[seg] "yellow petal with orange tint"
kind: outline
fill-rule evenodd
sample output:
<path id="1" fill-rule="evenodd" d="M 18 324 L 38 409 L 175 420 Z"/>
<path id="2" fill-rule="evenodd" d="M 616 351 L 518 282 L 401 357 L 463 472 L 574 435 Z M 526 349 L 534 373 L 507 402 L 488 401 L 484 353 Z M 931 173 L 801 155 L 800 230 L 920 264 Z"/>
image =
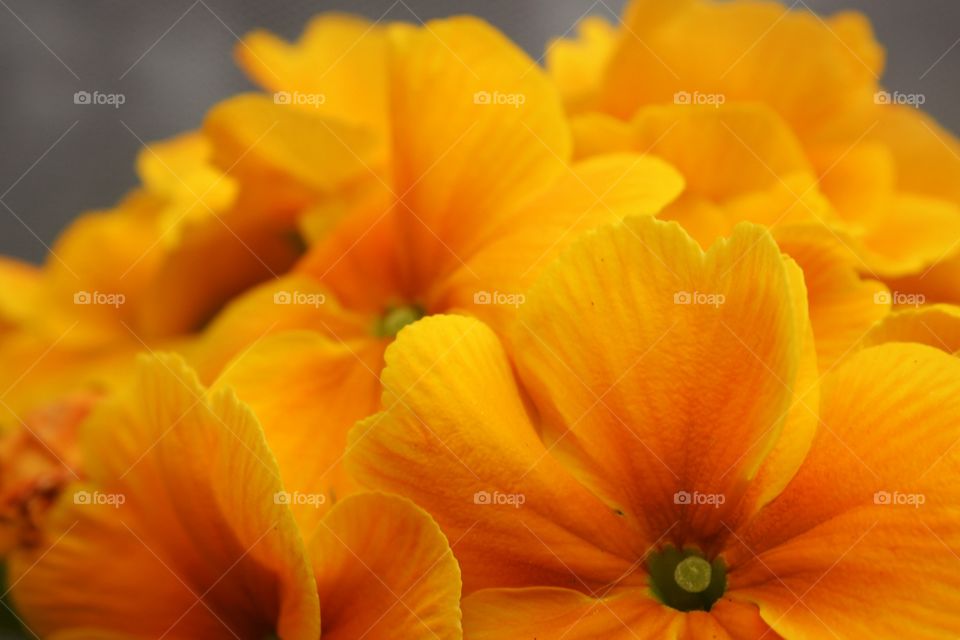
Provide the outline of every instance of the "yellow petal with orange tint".
<path id="1" fill-rule="evenodd" d="M 575 118 L 573 124 L 578 156 L 621 150 L 626 143 L 629 149 L 662 157 L 678 169 L 685 178 L 688 190 L 717 202 L 723 202 L 731 197 L 767 188 L 778 180 L 795 173 L 811 173 L 812 169 L 797 138 L 782 119 L 771 109 L 762 105 L 731 104 L 719 106 L 677 105 L 643 107 L 626 126 L 606 116 L 592 114 Z"/>
<path id="2" fill-rule="evenodd" d="M 575 112 L 587 105 L 593 100 L 601 85 L 606 67 L 618 41 L 617 30 L 605 19 L 598 16 L 588 16 L 577 24 L 577 36 L 573 38 L 558 38 L 549 43 L 545 55 L 546 65 L 552 78 L 559 88 L 570 111 Z"/>
<path id="3" fill-rule="evenodd" d="M 278 471 L 254 415 L 229 392 L 208 393 L 178 357 L 162 356 L 142 361 L 137 377 L 126 391 L 97 410 L 85 424 L 85 466 L 90 479 L 64 494 L 50 521 L 45 545 L 14 557 L 11 567 L 14 600 L 32 627 L 43 633 L 109 624 L 111 631 L 139 636 L 204 637 L 262 637 L 272 633 L 287 638 L 315 639 L 319 633 L 319 614 L 312 574 L 290 510 L 274 498 L 281 487 Z"/>
<path id="4" fill-rule="evenodd" d="M 960 204 L 960 141 L 950 132 L 921 110 L 908 106 L 890 105 L 882 107 L 879 111 L 880 120 L 878 126 L 870 130 L 869 138 L 882 142 L 892 153 L 895 160 L 898 184 L 904 190 L 950 201 Z"/>
<path id="5" fill-rule="evenodd" d="M 798 140 L 783 120 L 770 108 L 760 105 L 743 105 L 736 104 L 717 107 L 688 105 L 646 107 L 638 112 L 631 122 L 633 146 L 635 150 L 660 156 L 675 166 L 685 176 L 688 190 L 720 202 L 744 193 L 764 189 L 792 173 L 810 173 L 811 169 Z"/>
<path id="6" fill-rule="evenodd" d="M 943 303 L 960 304 L 960 256 L 955 255 L 930 266 L 918 273 L 896 278 L 884 278 L 892 291 L 902 293 L 909 304 L 914 304 L 922 297 L 923 302 L 928 304 Z"/>
<path id="7" fill-rule="evenodd" d="M 792 296 L 794 319 L 798 337 L 798 365 L 797 374 L 791 389 L 792 395 L 790 407 L 784 416 L 783 428 L 749 487 L 741 509 L 741 513 L 751 513 L 777 496 L 792 478 L 802 463 L 811 444 L 818 425 L 818 417 L 820 372 L 815 342 L 814 329 L 811 324 L 812 313 L 808 305 L 809 295 L 804 282 L 804 273 L 791 258 L 785 258 L 787 276 Z M 750 446 L 755 447 L 760 441 L 754 441 Z"/>
<path id="8" fill-rule="evenodd" d="M 892 277 L 911 275 L 935 263 L 955 257 L 960 251 L 960 207 L 948 201 L 907 193 L 899 193 L 864 226 L 861 242 L 863 259 L 870 267 L 872 273 Z"/>
<path id="9" fill-rule="evenodd" d="M 285 212 L 308 205 L 318 196 L 333 193 L 357 181 L 370 178 L 371 173 L 381 170 L 383 142 L 373 131 L 321 117 L 311 112 L 276 103 L 270 97 L 246 93 L 226 100 L 211 109 L 204 122 L 204 132 L 214 144 L 214 162 L 236 177 L 244 187 L 240 194 L 241 201 L 260 210 Z"/>
<path id="10" fill-rule="evenodd" d="M 326 288 L 312 278 L 296 275 L 289 275 L 263 284 L 231 302 L 195 342 L 186 347 L 187 359 L 197 371 L 204 383 L 212 383 L 230 361 L 270 335 L 286 331 L 307 330 L 324 334 L 337 341 L 348 343 L 368 337 L 372 333 L 373 319 L 343 309 Z"/>
<path id="11" fill-rule="evenodd" d="M 587 237 L 546 270 L 529 294 L 511 344 L 520 374 L 544 423 L 545 440 L 555 443 L 556 455 L 575 468 L 582 480 L 633 520 L 651 542 L 670 530 L 679 539 L 707 540 L 725 531 L 723 522 L 736 522 L 743 497 L 795 405 L 794 393 L 808 390 L 798 382 L 798 372 L 816 370 L 808 340 L 803 289 L 766 230 L 746 224 L 704 253 L 678 225 L 637 216 Z M 765 484 L 789 480 L 790 471 L 783 477 L 764 477 Z"/>
<path id="12" fill-rule="evenodd" d="M 561 176 L 570 154 L 571 142 L 558 93 L 538 65 L 498 31 L 476 18 L 460 17 L 427 23 L 423 29 L 397 23 L 389 27 L 392 149 L 395 166 L 393 189 L 402 199 L 403 231 L 411 245 L 411 260 L 421 281 L 445 267 L 453 268 L 465 260 L 477 237 L 504 220 L 504 214 L 514 205 Z"/>
<path id="13" fill-rule="evenodd" d="M 438 289 L 441 297 L 435 304 L 440 308 L 466 310 L 499 330 L 505 331 L 526 291 L 542 270 L 564 249 L 587 230 L 634 215 L 656 215 L 683 190 L 683 179 L 673 168 L 658 158 L 626 153 L 595 157 L 579 162 L 550 188 L 522 205 L 504 226 L 495 230 L 483 248 Z M 509 296 L 518 304 L 504 304 L 504 299 L 493 300 L 492 295 Z M 484 292 L 491 295 L 490 301 L 483 297 Z"/>
<path id="14" fill-rule="evenodd" d="M 506 354 L 492 330 L 475 319 L 455 316 L 431 316 L 403 329 L 386 353 L 387 366 L 382 375 L 385 411 L 358 424 L 351 433 L 346 464 L 360 482 L 409 497 L 433 515 L 454 546 L 464 572 L 466 593 L 485 586 L 559 584 L 573 588 L 582 587 L 582 580 L 597 586 L 619 578 L 644 551 L 643 542 L 636 539 L 631 524 L 578 483 L 554 457 L 531 423 Z"/>
<path id="15" fill-rule="evenodd" d="M 949 305 L 940 304 L 929 306 L 899 310 L 887 316 L 869 331 L 863 340 L 863 346 L 867 347 L 890 342 L 908 342 L 924 344 L 952 354 L 960 350 L 960 307 Z"/>
<path id="16" fill-rule="evenodd" d="M 812 175 L 799 172 L 784 176 L 768 186 L 745 192 L 722 203 L 718 203 L 700 194 L 688 192 L 667 208 L 659 217 L 666 220 L 676 220 L 705 248 L 731 233 L 738 223 L 749 222 L 766 226 L 775 233 L 782 227 L 797 224 L 815 223 L 833 226 L 837 218 L 825 197 L 817 190 L 815 180 Z"/>
<path id="17" fill-rule="evenodd" d="M 627 120 L 643 104 L 673 102 L 675 92 L 722 94 L 728 102 L 760 102 L 771 106 L 797 131 L 817 131 L 824 123 L 848 113 L 856 115 L 871 103 L 883 62 L 882 50 L 873 38 L 868 22 L 861 14 L 840 13 L 824 20 L 807 9 L 797 10 L 775 2 L 732 2 L 655 0 L 635 0 L 626 8 L 624 34 L 609 66 L 598 108 Z M 795 55 L 798 51 L 805 52 L 800 73 Z"/>
<path id="18" fill-rule="evenodd" d="M 851 637 L 875 634 L 877 620 L 888 637 L 947 638 L 959 628 L 960 562 L 952 551 L 960 546 L 957 474 L 960 470 L 960 454 L 955 446 L 960 434 L 960 360 L 925 345 L 887 344 L 861 351 L 824 378 L 820 430 L 802 467 L 784 492 L 764 509 L 731 546 L 727 556 L 731 566 L 729 594 L 758 602 L 764 619 L 782 636 L 830 634 Z"/>
<path id="19" fill-rule="evenodd" d="M 573 590 L 554 588 L 528 588 L 524 589 L 484 589 L 466 597 L 463 603 L 465 637 L 474 640 L 512 640 L 518 638 L 562 638 L 573 640 L 655 638 L 666 640 L 677 640 L 686 615 L 661 605 L 644 589 L 614 589 L 600 597 L 592 597 Z"/>
<path id="20" fill-rule="evenodd" d="M 341 463 L 345 454 L 348 432 L 355 422 L 374 413 L 379 408 L 380 394 L 379 374 L 382 367 L 384 344 L 378 340 L 348 344 L 313 332 L 289 332 L 267 337 L 253 344 L 225 366 L 214 388 L 229 387 L 254 411 L 264 429 L 266 440 L 278 462 L 285 490 L 291 495 L 290 505 L 305 537 L 312 535 L 321 517 L 337 502 L 355 490 L 355 484 L 347 475 Z"/>
<path id="21" fill-rule="evenodd" d="M 298 259 L 301 250 L 293 228 L 289 223 L 266 216 L 231 211 L 223 214 L 212 214 L 207 219 L 192 226 L 167 253 L 144 292 L 142 301 L 137 310 L 137 330 L 145 339 L 192 334 L 202 329 L 233 299 L 258 284 L 286 273 Z"/>
<path id="22" fill-rule="evenodd" d="M 19 326 L 28 318 L 32 317 L 36 311 L 36 299 L 38 295 L 41 282 L 41 271 L 36 267 L 27 263 L 7 258 L 0 258 L 0 335 L 7 330 Z"/>
<path id="23" fill-rule="evenodd" d="M 309 544 L 323 615 L 322 638 L 329 640 L 351 640 L 362 637 L 377 640 L 400 638 L 412 640 L 458 640 L 462 638 L 460 606 L 461 579 L 458 564 L 444 535 L 426 512 L 404 498 L 374 493 L 364 493 L 349 497 L 331 510 Z"/>
<path id="24" fill-rule="evenodd" d="M 191 223 L 204 220 L 227 208 L 233 202 L 237 192 L 237 184 L 211 163 L 213 151 L 209 141 L 200 132 L 191 132 L 166 140 L 149 144 L 139 154 L 137 160 L 137 172 L 144 189 L 165 202 L 164 210 L 159 221 L 165 245 L 175 245 L 183 235 L 184 228 Z"/>
<path id="25" fill-rule="evenodd" d="M 896 185 L 896 169 L 893 156 L 885 146 L 870 142 L 864 142 L 851 146 L 847 144 L 821 145 L 810 152 L 811 161 L 816 167 L 819 188 L 829 199 L 841 218 L 854 229 L 870 224 L 872 218 L 888 206 L 890 199 L 894 197 Z"/>
<path id="26" fill-rule="evenodd" d="M 276 95 L 276 100 L 301 107 L 320 116 L 385 133 L 386 128 L 388 95 L 386 38 L 382 27 L 356 16 L 335 14 L 326 14 L 312 18 L 296 43 L 289 43 L 266 31 L 258 30 L 246 35 L 235 50 L 236 58 L 243 69 L 259 84 Z"/>
<path id="27" fill-rule="evenodd" d="M 162 209 L 162 201 L 143 191 L 136 191 L 112 209 L 88 213 L 75 220 L 58 238 L 44 266 L 44 282 L 45 308 L 50 311 L 40 325 L 51 325 L 55 336 L 59 335 L 75 322 L 80 321 L 65 339 L 70 343 L 79 343 L 84 346 L 106 340 L 129 339 L 129 332 L 123 325 L 136 326 L 138 309 L 144 300 L 152 277 L 164 257 L 157 216 Z M 98 298 L 98 304 L 93 304 L 93 295 L 98 293 L 111 298 Z"/>
<path id="28" fill-rule="evenodd" d="M 781 249 L 797 261 L 803 272 L 820 368 L 824 371 L 831 369 L 838 361 L 854 352 L 870 328 L 890 311 L 889 293 L 883 283 L 859 276 L 861 263 L 848 245 L 850 241 L 827 227 L 818 225 L 788 225 L 777 229 L 774 234 Z"/>

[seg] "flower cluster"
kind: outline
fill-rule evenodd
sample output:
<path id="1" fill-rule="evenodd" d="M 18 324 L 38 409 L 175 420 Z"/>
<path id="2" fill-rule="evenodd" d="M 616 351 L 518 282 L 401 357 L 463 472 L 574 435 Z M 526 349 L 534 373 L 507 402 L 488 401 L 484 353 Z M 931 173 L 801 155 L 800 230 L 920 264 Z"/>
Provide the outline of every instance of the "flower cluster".
<path id="1" fill-rule="evenodd" d="M 38 638 L 504 639 L 683 638 L 955 638 L 960 630 L 960 359 L 960 143 L 902 95 L 879 84 L 884 55 L 862 15 L 847 12 L 827 18 L 770 1 L 633 0 L 619 24 L 586 17 L 575 36 L 550 43 L 543 67 L 485 22 L 464 16 L 419 25 L 375 23 L 343 15 L 317 16 L 293 44 L 261 31 L 248 35 L 236 48 L 238 63 L 262 89 L 212 107 L 199 130 L 145 147 L 137 162 L 140 185 L 113 209 L 84 214 L 64 232 L 41 267 L 0 261 L 0 537 L 7 574 L 5 606 Z"/>

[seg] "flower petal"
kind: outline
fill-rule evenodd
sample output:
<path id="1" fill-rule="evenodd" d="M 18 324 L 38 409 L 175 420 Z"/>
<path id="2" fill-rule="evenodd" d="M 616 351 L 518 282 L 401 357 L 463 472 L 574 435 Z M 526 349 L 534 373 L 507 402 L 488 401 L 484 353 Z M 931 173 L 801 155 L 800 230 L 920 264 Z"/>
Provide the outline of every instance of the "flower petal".
<path id="1" fill-rule="evenodd" d="M 177 357 L 162 356 L 144 362 L 134 383 L 115 400 L 98 409 L 86 424 L 86 465 L 90 480 L 65 495 L 51 516 L 48 545 L 15 556 L 11 566 L 14 599 L 32 627 L 42 633 L 108 624 L 113 631 L 141 636 L 204 637 L 258 637 L 275 632 L 282 637 L 312 639 L 319 635 L 319 614 L 313 578 L 290 510 L 274 500 L 280 485 L 277 469 L 254 416 L 229 393 L 206 394 L 194 375 Z"/>
<path id="2" fill-rule="evenodd" d="M 503 219 L 508 210 L 561 176 L 572 145 L 558 93 L 537 64 L 500 33 L 482 21 L 467 16 L 431 22 L 421 29 L 396 23 L 389 28 L 391 47 L 390 78 L 392 145 L 395 167 L 394 191 L 402 196 L 404 229 L 412 244 L 411 254 L 421 281 L 428 281 L 439 265 L 457 266 L 469 256 L 479 236 Z"/>
<path id="3" fill-rule="evenodd" d="M 935 263 L 957 257 L 960 246 L 960 208 L 955 204 L 945 200 L 907 193 L 899 193 L 888 202 L 886 206 L 868 221 L 860 238 L 863 258 L 869 266 L 869 273 L 895 278 L 914 274 Z"/>
<path id="4" fill-rule="evenodd" d="M 785 419 L 797 410 L 794 393 L 808 390 L 798 379 L 798 371 L 815 372 L 812 350 L 802 348 L 808 341 L 804 293 L 796 267 L 785 262 L 769 234 L 758 227 L 745 225 L 705 254 L 679 226 L 645 218 L 632 218 L 583 240 L 550 267 L 531 291 L 511 346 L 520 374 L 544 423 L 545 438 L 588 485 L 627 515 L 653 543 L 668 531 L 677 542 L 692 539 L 707 541 L 726 534 L 722 522 L 733 521 L 751 482 L 780 435 Z M 764 483 L 784 483 L 791 475 L 788 464 L 783 477 L 764 477 Z M 816 421 L 808 409 L 796 419 Z"/>
<path id="5" fill-rule="evenodd" d="M 870 139 L 878 140 L 894 154 L 898 184 L 904 190 L 960 204 L 960 141 L 950 132 L 921 110 L 906 105 L 884 105 L 879 111 L 879 124 L 870 131 Z"/>
<path id="6" fill-rule="evenodd" d="M 791 174 L 812 172 L 798 140 L 783 120 L 766 106 L 733 104 L 720 107 L 685 105 L 647 107 L 640 110 L 631 122 L 633 149 L 660 156 L 675 166 L 685 177 L 688 191 L 720 203 L 739 195 L 768 188 Z"/>
<path id="7" fill-rule="evenodd" d="M 872 325 L 889 313 L 889 292 L 882 282 L 859 277 L 858 268 L 861 264 L 849 247 L 848 240 L 826 226 L 812 224 L 780 226 L 774 234 L 781 249 L 798 263 L 802 270 L 807 291 L 811 325 L 815 335 L 819 366 L 822 371 L 830 370 L 840 359 L 853 353 Z"/>
<path id="8" fill-rule="evenodd" d="M 409 497 L 433 515 L 456 548 L 463 572 L 466 592 L 485 586 L 555 584 L 581 589 L 585 583 L 605 584 L 620 577 L 645 550 L 620 517 L 576 481 L 553 457 L 531 422 L 502 346 L 490 329 L 475 319 L 453 316 L 430 316 L 402 330 L 386 353 L 387 366 L 382 375 L 386 411 L 361 422 L 352 430 L 346 464 L 362 483 Z"/>
<path id="9" fill-rule="evenodd" d="M 824 123 L 845 113 L 855 114 L 871 103 L 883 61 L 882 50 L 874 40 L 867 19 L 858 13 L 840 13 L 824 20 L 807 10 L 795 10 L 774 2 L 704 2 L 665 0 L 634 0 L 624 12 L 625 33 L 608 69 L 598 107 L 626 120 L 643 104 L 672 102 L 677 91 L 723 94 L 728 102 L 758 102 L 770 105 L 798 130 L 815 131 Z M 805 51 L 801 73 L 797 70 L 796 51 Z"/>
<path id="10" fill-rule="evenodd" d="M 236 57 L 241 66 L 252 78 L 269 91 L 289 93 L 293 104 L 293 92 L 317 97 L 305 107 L 317 115 L 381 132 L 385 132 L 387 116 L 387 89 L 386 40 L 383 28 L 360 17 L 337 14 L 324 14 L 311 19 L 297 42 L 291 44 L 266 31 L 258 30 L 246 35 L 236 49 Z"/>
<path id="11" fill-rule="evenodd" d="M 804 463 L 786 490 L 764 509 L 728 550 L 730 594 L 757 602 L 766 621 L 782 636 L 832 633 L 849 638 L 872 634 L 880 620 L 886 634 L 919 638 L 949 637 L 960 627 L 960 562 L 955 551 L 960 548 L 960 491 L 955 480 L 960 468 L 960 454 L 955 446 L 960 437 L 960 360 L 926 346 L 913 344 L 887 344 L 861 351 L 824 378 L 820 429 Z"/>
<path id="12" fill-rule="evenodd" d="M 507 223 L 493 233 L 490 242 L 440 287 L 441 298 L 434 304 L 439 308 L 468 310 L 470 314 L 479 317 L 498 330 L 505 330 L 523 299 L 524 294 L 544 267 L 587 230 L 633 215 L 655 215 L 680 194 L 683 187 L 682 178 L 673 168 L 657 158 L 626 153 L 594 157 L 580 162 L 550 188 L 522 206 Z M 498 294 L 509 295 L 515 304 L 504 304 L 491 298 Z M 492 294 L 490 301 L 476 296 L 484 293 Z"/>
<path id="13" fill-rule="evenodd" d="M 244 94 L 225 100 L 214 107 L 205 117 L 204 132 L 212 141 L 215 149 L 214 162 L 235 176 L 243 188 L 240 194 L 241 204 L 258 211 L 287 212 L 307 206 L 320 196 L 329 194 L 371 177 L 371 171 L 378 170 L 383 162 L 383 142 L 371 131 L 324 118 L 312 112 L 277 103 L 268 97 L 255 94 Z"/>
<path id="14" fill-rule="evenodd" d="M 254 411 L 263 427 L 267 442 L 278 461 L 285 491 L 296 497 L 303 494 L 304 500 L 291 499 L 291 507 L 305 537 L 315 532 L 319 520 L 337 500 L 341 500 L 355 490 L 356 485 L 347 475 L 342 465 L 349 429 L 359 420 L 376 412 L 380 401 L 379 373 L 382 367 L 384 345 L 378 340 L 346 344 L 313 332 L 289 332 L 268 337 L 250 347 L 225 367 L 214 388 L 229 387 Z"/>
<path id="15" fill-rule="evenodd" d="M 337 504 L 324 519 L 309 548 L 315 570 L 323 617 L 322 637 L 329 640 L 350 640 L 363 637 L 375 640 L 388 638 L 453 640 L 462 638 L 460 607 L 461 580 L 459 567 L 446 539 L 433 519 L 424 511 L 405 499 L 383 494 L 365 493 L 352 496 Z"/>
<path id="16" fill-rule="evenodd" d="M 464 598 L 463 606 L 465 635 L 472 640 L 511 640 L 517 638 L 562 638 L 572 640 L 591 640 L 597 638 L 616 640 L 627 640 L 639 638 L 677 639 L 685 614 L 668 608 L 654 600 L 648 593 L 640 589 L 616 589 L 600 598 L 592 597 L 573 590 L 554 588 L 529 588 L 525 589 L 484 589 Z"/>
<path id="17" fill-rule="evenodd" d="M 290 275 L 266 283 L 233 301 L 216 319 L 195 342 L 185 348 L 189 362 L 196 369 L 204 383 L 211 383 L 234 358 L 268 336 L 286 331 L 309 330 L 324 334 L 335 340 L 349 343 L 371 335 L 373 319 L 342 309 L 324 287 L 313 278 L 297 275 Z"/>
<path id="18" fill-rule="evenodd" d="M 577 24 L 577 38 L 557 38 L 548 45 L 545 56 L 546 65 L 552 78 L 560 90 L 569 109 L 574 113 L 594 99 L 603 79 L 604 71 L 618 42 L 617 31 L 607 20 L 599 16 L 588 16 Z"/>
<path id="19" fill-rule="evenodd" d="M 919 308 L 899 310 L 887 316 L 873 328 L 863 339 L 863 346 L 867 347 L 892 342 L 912 342 L 925 344 L 952 354 L 960 350 L 960 307 L 949 305 L 933 305 Z"/>

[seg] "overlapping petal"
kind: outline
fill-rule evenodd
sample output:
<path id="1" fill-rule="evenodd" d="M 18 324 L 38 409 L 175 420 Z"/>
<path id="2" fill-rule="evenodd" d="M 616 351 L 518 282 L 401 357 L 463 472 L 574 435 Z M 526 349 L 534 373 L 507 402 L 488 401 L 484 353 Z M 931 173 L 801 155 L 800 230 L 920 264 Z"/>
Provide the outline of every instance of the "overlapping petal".
<path id="1" fill-rule="evenodd" d="M 446 538 L 429 515 L 405 499 L 394 496 L 367 493 L 353 496 L 336 505 L 325 518 L 309 546 L 315 569 L 323 617 L 322 638 L 349 640 L 362 637 L 376 640 L 394 638 L 456 640 L 462 638 L 460 607 L 461 580 L 459 567 Z"/>
<path id="2" fill-rule="evenodd" d="M 957 458 L 960 364 L 955 358 L 924 345 L 890 344 L 864 350 L 824 378 L 820 428 L 807 458 L 789 486 L 752 522 L 729 552 L 732 594 L 757 602 L 766 621 L 785 637 L 805 633 L 833 633 L 850 637 L 874 632 L 881 621 L 884 633 L 922 638 L 946 638 L 958 628 L 956 554 L 960 538 L 957 526 Z"/>
<path id="3" fill-rule="evenodd" d="M 50 515 L 49 535 L 42 546 L 14 557 L 11 572 L 15 600 L 30 625 L 42 633 L 107 625 L 116 632 L 175 637 L 223 637 L 264 635 L 274 632 L 289 638 L 315 638 L 320 630 L 317 599 L 305 551 L 288 508 L 273 499 L 281 487 L 276 467 L 255 418 L 230 392 L 208 394 L 179 359 L 163 356 L 142 364 L 136 379 L 124 395 L 98 409 L 84 428 L 88 480 L 69 491 Z"/>

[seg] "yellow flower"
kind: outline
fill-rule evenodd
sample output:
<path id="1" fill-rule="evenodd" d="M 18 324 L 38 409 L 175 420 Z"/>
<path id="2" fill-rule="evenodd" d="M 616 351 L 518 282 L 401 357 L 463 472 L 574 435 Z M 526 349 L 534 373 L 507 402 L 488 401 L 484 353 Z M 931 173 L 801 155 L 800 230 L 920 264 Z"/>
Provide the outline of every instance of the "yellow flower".
<path id="1" fill-rule="evenodd" d="M 357 494 L 332 506 L 304 545 L 288 505 L 317 502 L 319 495 L 288 492 L 280 482 L 278 469 L 254 415 L 227 390 L 207 391 L 178 357 L 144 358 L 132 385 L 102 404 L 85 424 L 86 474 L 83 483 L 74 483 L 49 514 L 42 543 L 16 552 L 9 563 L 13 598 L 30 629 L 42 636 L 70 637 L 281 638 L 312 640 L 323 638 L 460 638 L 460 572 L 445 538 L 427 514 L 404 499 L 373 493 Z"/>
<path id="2" fill-rule="evenodd" d="M 889 344 L 863 350 L 818 380 L 801 273 L 760 226 L 743 225 L 705 252 L 676 224 L 635 217 L 586 237 L 541 274 L 506 345 L 476 320 L 456 317 L 428 318 L 407 329 L 387 352 L 382 413 L 356 425 L 347 464 L 364 483 L 407 495 L 430 512 L 456 546 L 463 573 L 465 634 L 472 638 L 563 637 L 567 638 L 720 637 L 948 637 L 960 630 L 960 579 L 947 558 L 960 541 L 955 475 L 960 471 L 960 361 L 922 344 Z"/>

